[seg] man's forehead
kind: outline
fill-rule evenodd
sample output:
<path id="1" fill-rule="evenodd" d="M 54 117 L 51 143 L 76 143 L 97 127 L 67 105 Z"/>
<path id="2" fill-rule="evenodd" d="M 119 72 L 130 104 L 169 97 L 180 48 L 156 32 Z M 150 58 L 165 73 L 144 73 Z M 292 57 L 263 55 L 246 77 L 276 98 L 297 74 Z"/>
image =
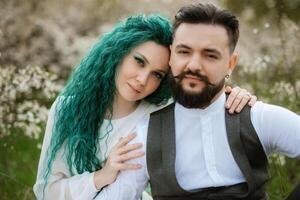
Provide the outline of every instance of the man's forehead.
<path id="1" fill-rule="evenodd" d="M 174 37 L 173 44 L 177 45 L 178 44 L 190 44 L 190 45 L 194 44 L 198 42 L 205 42 L 217 45 L 227 45 L 229 44 L 229 40 L 228 35 L 226 30 L 223 26 L 219 25 L 205 24 L 199 23 L 195 24 L 185 23 L 181 23 L 175 32 Z"/>

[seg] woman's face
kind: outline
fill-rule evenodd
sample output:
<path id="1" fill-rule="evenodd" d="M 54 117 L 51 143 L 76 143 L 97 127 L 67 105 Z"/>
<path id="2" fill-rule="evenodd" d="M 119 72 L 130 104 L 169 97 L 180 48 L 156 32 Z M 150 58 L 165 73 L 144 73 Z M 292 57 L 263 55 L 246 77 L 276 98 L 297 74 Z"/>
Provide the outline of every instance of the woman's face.
<path id="1" fill-rule="evenodd" d="M 144 98 L 156 90 L 160 84 L 163 77 L 168 74 L 169 68 L 168 63 L 170 54 L 168 48 L 151 41 L 142 44 L 133 49 L 123 60 L 118 67 L 117 71 L 116 80 L 117 98 L 121 99 L 128 102 L 134 102 L 140 100 Z"/>

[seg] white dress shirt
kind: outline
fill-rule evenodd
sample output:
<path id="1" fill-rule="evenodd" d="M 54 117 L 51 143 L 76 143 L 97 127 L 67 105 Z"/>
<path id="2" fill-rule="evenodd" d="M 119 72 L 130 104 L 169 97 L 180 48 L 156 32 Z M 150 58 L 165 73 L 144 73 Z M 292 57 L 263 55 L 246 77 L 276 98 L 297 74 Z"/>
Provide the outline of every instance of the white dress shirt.
<path id="1" fill-rule="evenodd" d="M 175 109 L 176 151 L 175 168 L 175 172 L 178 182 L 183 189 L 188 190 L 210 187 L 226 186 L 235 184 L 245 182 L 245 179 L 233 157 L 228 142 L 225 124 L 225 94 L 222 94 L 215 102 L 205 109 L 187 109 L 176 102 Z M 264 150 L 267 155 L 275 151 L 291 157 L 300 157 L 300 116 L 284 108 L 260 102 L 257 102 L 251 109 L 251 121 L 263 146 Z M 121 172 L 116 181 L 107 187 L 98 195 L 96 199 L 109 200 L 107 199 L 122 200 L 135 200 L 139 198 L 149 179 L 146 163 L 146 156 L 130 162 L 138 162 L 145 166 L 141 169 L 136 171 L 125 171 Z M 146 150 L 146 142 L 149 119 L 148 115 L 137 125 L 138 137 L 135 142 L 143 142 L 145 152 Z"/>

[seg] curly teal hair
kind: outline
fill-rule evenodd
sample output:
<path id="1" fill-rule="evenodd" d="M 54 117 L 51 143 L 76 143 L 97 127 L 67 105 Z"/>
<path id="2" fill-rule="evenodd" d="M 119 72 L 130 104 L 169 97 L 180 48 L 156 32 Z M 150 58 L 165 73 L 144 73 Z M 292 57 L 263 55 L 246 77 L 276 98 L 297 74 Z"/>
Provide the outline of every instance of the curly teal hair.
<path id="1" fill-rule="evenodd" d="M 167 47 L 171 44 L 172 36 L 171 26 L 168 20 L 158 15 L 151 15 L 149 16 L 139 15 L 130 17 L 124 21 L 116 25 L 112 31 L 106 34 L 97 42 L 74 70 L 68 82 L 60 95 L 63 97 L 56 107 L 55 123 L 52 132 L 52 136 L 46 159 L 44 178 L 47 179 L 51 170 L 51 167 L 59 149 L 65 148 L 65 158 L 71 175 L 74 175 L 74 171 L 79 174 L 86 171 L 92 172 L 101 168 L 101 162 L 96 156 L 97 151 L 100 138 L 105 134 L 99 131 L 108 108 L 111 112 L 116 88 L 115 83 L 115 76 L 117 67 L 122 61 L 124 57 L 130 53 L 132 49 L 141 44 L 148 41 L 153 41 L 159 44 Z M 157 90 L 145 98 L 146 101 L 158 105 L 166 103 L 171 96 L 171 92 L 169 86 L 168 76 L 165 76 Z"/>

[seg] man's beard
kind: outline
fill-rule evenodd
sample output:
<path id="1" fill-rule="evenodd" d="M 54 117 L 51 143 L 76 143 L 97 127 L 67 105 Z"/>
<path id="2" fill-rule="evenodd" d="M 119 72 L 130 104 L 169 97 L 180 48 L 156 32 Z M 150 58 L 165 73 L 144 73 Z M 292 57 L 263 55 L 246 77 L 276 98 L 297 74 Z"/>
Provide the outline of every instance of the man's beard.
<path id="1" fill-rule="evenodd" d="M 189 71 L 180 74 L 176 76 L 171 75 L 171 86 L 173 94 L 173 95 L 176 101 L 182 105 L 187 108 L 204 108 L 208 106 L 211 102 L 214 97 L 221 91 L 223 87 L 225 82 L 225 78 L 218 83 L 217 84 L 213 84 L 209 81 L 207 77 L 200 74 L 200 73 Z M 198 92 L 193 92 L 185 91 L 183 88 L 182 83 L 183 77 L 184 79 L 186 75 L 191 75 L 197 78 L 205 83 L 205 87 Z M 193 83 L 190 83 L 191 88 Z"/>

